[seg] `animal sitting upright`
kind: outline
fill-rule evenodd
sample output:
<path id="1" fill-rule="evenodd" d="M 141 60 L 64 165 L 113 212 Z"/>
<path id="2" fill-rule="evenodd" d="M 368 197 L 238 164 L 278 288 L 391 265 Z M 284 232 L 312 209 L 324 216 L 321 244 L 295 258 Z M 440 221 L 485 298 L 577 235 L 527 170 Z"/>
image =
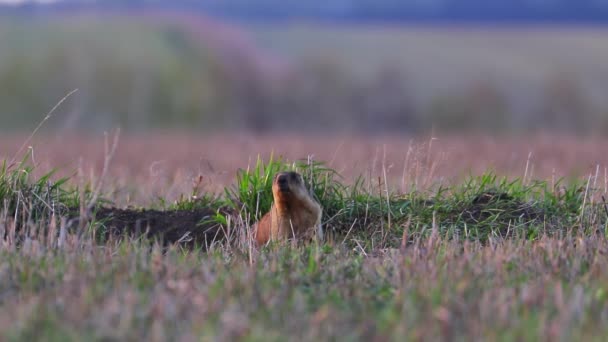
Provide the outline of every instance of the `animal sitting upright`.
<path id="1" fill-rule="evenodd" d="M 306 188 L 301 175 L 295 172 L 281 172 L 274 176 L 272 187 L 273 197 L 274 201 L 269 212 L 264 215 L 253 227 L 254 237 L 258 247 L 272 240 L 305 239 L 312 238 L 316 233 L 318 239 L 323 240 L 323 232 L 321 222 L 322 208 L 313 198 Z"/>

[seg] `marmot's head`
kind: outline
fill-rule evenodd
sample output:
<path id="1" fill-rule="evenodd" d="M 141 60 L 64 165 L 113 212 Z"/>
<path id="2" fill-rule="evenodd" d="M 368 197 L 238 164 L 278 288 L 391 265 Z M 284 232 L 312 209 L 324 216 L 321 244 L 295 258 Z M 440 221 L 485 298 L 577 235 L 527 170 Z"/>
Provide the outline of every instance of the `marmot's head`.
<path id="1" fill-rule="evenodd" d="M 301 175 L 295 172 L 280 172 L 274 176 L 272 189 L 275 202 L 288 203 L 311 198 L 305 186 L 305 184 Z"/>

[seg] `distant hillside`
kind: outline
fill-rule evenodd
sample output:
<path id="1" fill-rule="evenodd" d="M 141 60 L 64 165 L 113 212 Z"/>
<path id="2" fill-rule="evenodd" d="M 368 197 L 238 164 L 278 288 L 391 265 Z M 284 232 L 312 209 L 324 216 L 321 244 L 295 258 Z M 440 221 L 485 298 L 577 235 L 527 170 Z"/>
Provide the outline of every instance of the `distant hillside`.
<path id="1" fill-rule="evenodd" d="M 523 22 L 590 23 L 599 24 L 608 23 L 608 1 L 588 0 L 573 1 L 569 0 L 431 0 L 420 1 L 374 0 L 310 0 L 306 1 L 286 0 L 208 0 L 204 1 L 186 0 L 66 0 L 46 5 L 29 2 L 17 7 L 7 6 L 5 10 L 28 12 L 72 10 L 85 8 L 94 9 L 122 8 L 137 9 L 178 9 L 243 20 L 282 20 L 298 18 L 329 20 L 414 22 L 473 22 L 496 23 Z"/>

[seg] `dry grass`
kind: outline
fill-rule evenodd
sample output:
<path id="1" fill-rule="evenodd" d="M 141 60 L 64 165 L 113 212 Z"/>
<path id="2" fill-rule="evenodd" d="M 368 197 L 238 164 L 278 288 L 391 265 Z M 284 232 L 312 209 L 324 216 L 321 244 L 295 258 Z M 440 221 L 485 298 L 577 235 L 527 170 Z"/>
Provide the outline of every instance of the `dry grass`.
<path id="1" fill-rule="evenodd" d="M 234 182 L 236 170 L 254 165 L 258 155 L 267 160 L 271 154 L 291 160 L 306 159 L 310 156 L 315 160 L 324 161 L 343 176 L 346 183 L 352 182 L 355 177 L 362 175 L 369 179 L 386 178 L 392 191 L 407 192 L 414 186 L 423 191 L 439 184 L 456 184 L 470 175 L 478 175 L 492 169 L 499 175 L 532 179 L 555 180 L 562 178 L 584 178 L 597 172 L 602 178 L 608 165 L 608 139 L 544 135 L 529 137 L 496 138 L 475 136 L 460 137 L 442 136 L 434 138 L 341 136 L 254 136 L 250 134 L 222 134 L 202 137 L 173 134 L 149 134 L 138 136 L 122 136 L 108 172 L 109 183 L 105 189 L 120 204 L 147 204 L 156 197 L 163 197 L 170 201 L 191 190 L 198 176 L 203 176 L 201 187 L 206 191 L 218 192 Z M 39 136 L 33 142 L 34 159 L 40 171 L 58 167 L 62 174 L 82 172 L 85 179 L 96 180 L 103 169 L 104 153 L 104 139 L 102 134 L 88 136 Z M 12 157 L 25 138 L 18 136 L 0 138 L 0 158 Z"/>
<path id="2" fill-rule="evenodd" d="M 0 328 L 2 338 L 18 340 L 175 340 L 184 341 L 207 340 L 331 340 L 335 339 L 364 340 L 443 340 L 464 339 L 512 340 L 599 339 L 607 334 L 608 318 L 608 245 L 604 238 L 567 235 L 561 238 L 541 237 L 538 241 L 515 240 L 492 240 L 487 245 L 430 237 L 403 249 L 378 250 L 373 253 L 346 249 L 339 245 L 293 249 L 287 246 L 256 252 L 251 260 L 237 250 L 215 250 L 208 254 L 171 249 L 163 253 L 159 247 L 150 248 L 135 241 L 97 246 L 88 239 L 68 236 L 62 248 L 55 248 L 32 240 L 21 248 L 4 244 L 0 250 Z"/>

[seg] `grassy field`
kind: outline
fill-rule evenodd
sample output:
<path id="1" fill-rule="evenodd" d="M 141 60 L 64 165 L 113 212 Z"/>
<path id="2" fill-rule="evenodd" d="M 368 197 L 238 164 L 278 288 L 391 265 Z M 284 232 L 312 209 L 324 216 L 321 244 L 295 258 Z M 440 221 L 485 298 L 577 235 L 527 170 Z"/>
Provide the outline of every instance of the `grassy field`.
<path id="1" fill-rule="evenodd" d="M 47 125 L 64 132 L 82 129 L 100 132 L 118 126 L 129 131 L 141 132 L 151 129 L 178 129 L 209 134 L 216 131 L 247 130 L 265 133 L 277 132 L 378 134 L 406 132 L 410 134 L 481 132 L 529 134 L 544 130 L 601 134 L 608 132 L 608 104 L 605 95 L 608 90 L 608 50 L 605 43 L 608 31 L 600 27 L 484 27 L 456 26 L 338 25 L 288 22 L 274 25 L 245 25 L 182 13 L 145 12 L 136 14 L 99 13 L 61 14 L 45 16 L 13 16 L 0 14 L 0 85 L 6 91 L 0 92 L 0 132 L 33 127 L 45 111 L 71 90 L 79 89 Z"/>
<path id="2" fill-rule="evenodd" d="M 211 186 L 204 177 L 179 171 L 180 153 L 195 158 L 209 149 L 228 159 L 238 157 L 222 152 L 209 140 L 158 138 L 168 151 L 142 138 L 125 138 L 114 151 L 110 135 L 105 150 L 102 138 L 96 148 L 68 139 L 72 156 L 84 156 L 74 174 L 58 156 L 62 153 L 48 138 L 43 147 L 17 152 L 24 139 L 6 140 L 0 172 L 0 238 L 0 339 L 7 340 L 223 340 L 424 340 L 601 340 L 608 332 L 607 214 L 604 160 L 592 154 L 602 146 L 601 140 L 579 141 L 546 137 L 517 143 L 497 140 L 439 139 L 433 147 L 427 142 L 400 142 L 427 152 L 409 161 L 427 181 L 416 183 L 409 167 L 390 167 L 394 156 L 383 151 L 335 157 L 315 156 L 326 163 L 295 161 L 293 155 L 312 153 L 328 141 L 315 137 L 290 145 L 279 137 L 222 144 L 224 152 L 241 150 L 241 171 L 232 170 L 225 182 L 219 176 Z M 282 169 L 299 170 L 324 208 L 323 222 L 330 238 L 325 243 L 305 246 L 278 243 L 258 250 L 248 244 L 249 225 L 270 206 L 269 176 Z M 543 139 L 563 156 L 569 155 L 581 164 L 598 165 L 566 170 L 577 177 L 562 180 L 545 171 L 533 173 L 535 162 L 552 164 L 561 159 L 547 152 L 534 158 L 519 157 L 520 175 L 504 170 L 476 172 L 468 176 L 448 166 L 432 169 L 434 154 L 427 151 L 446 149 L 440 142 L 466 146 L 468 161 L 483 159 L 482 146 L 495 155 L 497 151 L 538 150 Z M 129 180 L 133 188 L 156 188 L 158 195 L 145 190 L 131 194 L 138 199 L 128 211 L 133 217 L 150 215 L 149 207 L 161 208 L 166 218 L 205 213 L 189 230 L 195 246 L 185 240 L 167 245 L 155 235 L 150 240 L 136 235 L 137 227 L 110 227 L 117 223 L 99 207 L 126 202 L 116 183 Z M 172 177 L 190 185 L 173 199 L 159 200 L 165 188 L 149 176 L 131 177 L 150 161 L 145 158 L 171 159 Z M 260 153 L 271 140 L 291 157 L 245 161 L 246 145 Z M 192 220 L 149 223 L 150 232 L 162 232 L 166 225 L 192 225 Z M 216 229 L 218 240 L 200 243 L 203 227 Z M 376 166 L 358 177 L 353 158 Z M 391 146 L 384 140 L 358 138 L 360 146 Z M 350 165 L 350 174 L 344 179 L 335 174 L 336 165 Z M 450 181 L 434 175 L 435 169 L 451 175 Z M 101 165 L 94 153 L 100 149 Z M 179 147 L 191 146 L 188 154 Z M 408 151 L 399 149 L 399 159 Z M 55 175 L 47 173 L 59 166 Z"/>
<path id="3" fill-rule="evenodd" d="M 608 56 L 608 49 L 605 43 L 608 32 L 602 27 L 521 26 L 401 25 L 338 25 L 330 23 L 291 22 L 281 25 L 252 25 L 247 27 L 257 45 L 284 57 L 297 65 L 318 65 L 335 78 L 342 74 L 353 80 L 376 80 L 377 84 L 399 80 L 411 108 L 414 108 L 421 123 L 431 121 L 434 128 L 454 133 L 481 127 L 482 132 L 524 131 L 537 128 L 555 128 L 566 131 L 577 130 L 587 120 L 595 123 L 582 130 L 588 132 L 606 131 L 604 119 L 608 106 L 604 94 L 608 88 L 608 69 L 604 61 Z M 372 97 L 381 98 L 382 91 Z"/>
<path id="4" fill-rule="evenodd" d="M 416 85 L 411 89 L 428 98 L 434 92 L 451 91 L 472 82 L 486 79 L 496 81 L 499 85 L 518 86 L 521 92 L 540 87 L 543 82 L 557 74 L 568 74 L 578 77 L 588 86 L 605 88 L 606 84 L 598 74 L 603 75 L 607 72 L 604 61 L 608 56 L 608 49 L 604 43 L 608 31 L 599 27 L 588 27 L 570 28 L 555 26 L 520 27 L 514 26 L 466 26 L 450 25 L 440 26 L 342 25 L 296 22 L 280 26 L 266 25 L 248 26 L 257 45 L 296 61 L 323 59 L 337 64 L 362 77 L 368 77 L 378 70 L 390 65 L 395 70 L 405 73 L 411 83 Z"/>

